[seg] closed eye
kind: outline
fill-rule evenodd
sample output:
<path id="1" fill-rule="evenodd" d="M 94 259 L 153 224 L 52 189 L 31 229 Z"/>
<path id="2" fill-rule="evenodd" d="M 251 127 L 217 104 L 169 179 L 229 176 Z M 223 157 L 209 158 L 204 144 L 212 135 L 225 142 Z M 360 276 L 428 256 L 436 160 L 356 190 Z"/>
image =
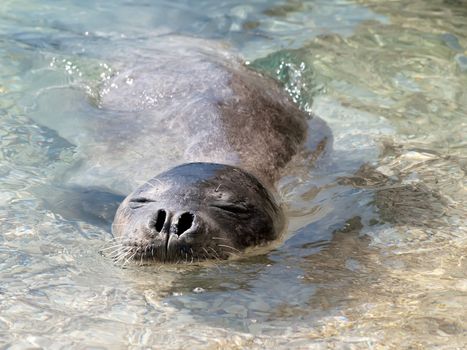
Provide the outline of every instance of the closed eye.
<path id="1" fill-rule="evenodd" d="M 134 209 L 141 207 L 146 204 L 149 203 L 155 202 L 156 201 L 143 197 L 138 197 L 130 200 L 129 203 L 130 207 Z"/>
<path id="2" fill-rule="evenodd" d="M 231 203 L 218 202 L 214 203 L 211 203 L 210 206 L 211 207 L 218 209 L 234 214 L 244 214 L 249 212 L 249 208 L 246 205 L 237 203 Z"/>

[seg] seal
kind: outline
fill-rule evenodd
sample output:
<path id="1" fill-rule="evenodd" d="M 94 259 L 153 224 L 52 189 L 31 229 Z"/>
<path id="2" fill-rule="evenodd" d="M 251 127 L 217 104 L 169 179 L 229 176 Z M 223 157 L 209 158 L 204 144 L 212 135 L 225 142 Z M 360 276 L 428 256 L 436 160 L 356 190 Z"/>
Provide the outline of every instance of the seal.
<path id="1" fill-rule="evenodd" d="M 93 146 L 100 151 L 89 152 L 88 169 L 100 169 L 99 177 L 107 176 L 101 169 L 110 169 L 117 187 L 134 189 L 121 203 L 115 215 L 112 230 L 116 242 L 112 255 L 116 260 L 125 261 L 134 259 L 167 262 L 187 262 L 208 259 L 226 259 L 250 246 L 261 245 L 278 238 L 285 226 L 285 216 L 278 200 L 274 185 L 283 175 L 289 163 L 297 157 L 311 161 L 324 152 L 330 140 L 329 128 L 318 118 L 308 115 L 296 106 L 275 80 L 248 68 L 241 60 L 224 48 L 214 44 L 183 38 L 169 38 L 152 51 L 150 57 L 139 57 L 107 82 L 97 103 L 104 116 L 97 130 Z M 145 182 L 139 186 L 134 185 L 138 182 Z"/>

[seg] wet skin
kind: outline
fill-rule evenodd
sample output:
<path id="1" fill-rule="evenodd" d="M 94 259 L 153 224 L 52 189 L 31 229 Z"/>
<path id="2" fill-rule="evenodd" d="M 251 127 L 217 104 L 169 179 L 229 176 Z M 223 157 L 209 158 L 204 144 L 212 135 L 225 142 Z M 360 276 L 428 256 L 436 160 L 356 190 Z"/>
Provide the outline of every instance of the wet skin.
<path id="1" fill-rule="evenodd" d="M 120 238 L 121 248 L 115 258 L 119 260 L 137 259 L 152 260 L 167 262 L 188 262 L 209 259 L 225 259 L 247 247 L 261 244 L 277 238 L 284 226 L 284 216 L 271 193 L 252 175 L 234 166 L 211 163 L 189 163 L 174 168 L 155 177 L 129 195 L 119 207 L 113 226 L 114 235 Z"/>

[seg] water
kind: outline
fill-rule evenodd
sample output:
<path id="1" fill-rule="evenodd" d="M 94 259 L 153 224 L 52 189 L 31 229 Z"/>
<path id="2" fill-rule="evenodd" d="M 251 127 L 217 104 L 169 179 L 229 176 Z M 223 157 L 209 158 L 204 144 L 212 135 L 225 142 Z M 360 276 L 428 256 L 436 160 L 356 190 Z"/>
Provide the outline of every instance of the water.
<path id="1" fill-rule="evenodd" d="M 251 1 L 246 5 L 239 1 L 159 1 L 41 1 L 3 0 L 0 5 L 0 297 L 0 348 L 34 348 L 198 348 L 411 348 L 462 349 L 467 342 L 466 218 L 467 2 L 461 0 L 403 1 Z M 99 110 L 91 106 L 99 85 L 119 68 L 114 65 L 128 54 L 150 48 L 157 36 L 170 32 L 226 41 L 256 68 L 278 78 L 300 106 L 325 118 L 334 133 L 334 151 L 330 161 L 307 173 L 281 180 L 280 191 L 288 208 L 290 223 L 288 233 L 276 248 L 235 261 L 184 267 L 130 267 L 124 270 L 99 254 L 99 249 L 111 238 L 105 219 L 73 220 L 55 211 L 46 204 L 67 190 L 60 186 L 60 175 L 75 166 L 82 152 L 76 141 L 83 140 Z M 118 199 L 96 194 L 96 201 L 109 203 Z M 60 118 L 68 118 L 67 128 L 61 128 Z"/>

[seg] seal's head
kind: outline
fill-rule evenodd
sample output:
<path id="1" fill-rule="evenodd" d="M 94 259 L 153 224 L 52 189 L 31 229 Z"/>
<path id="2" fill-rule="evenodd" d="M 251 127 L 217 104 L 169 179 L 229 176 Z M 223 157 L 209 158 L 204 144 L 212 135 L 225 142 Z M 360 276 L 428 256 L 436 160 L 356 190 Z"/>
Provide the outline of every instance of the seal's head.
<path id="1" fill-rule="evenodd" d="M 188 262 L 209 259 L 225 259 L 247 247 L 257 245 L 277 238 L 284 225 L 283 213 L 270 192 L 252 175 L 236 167 L 210 163 L 189 163 L 174 168 L 155 177 L 129 195 L 121 204 L 117 211 L 112 228 L 113 233 L 120 245 L 115 258 L 125 260 L 132 259 L 155 260 L 165 262 Z"/>

